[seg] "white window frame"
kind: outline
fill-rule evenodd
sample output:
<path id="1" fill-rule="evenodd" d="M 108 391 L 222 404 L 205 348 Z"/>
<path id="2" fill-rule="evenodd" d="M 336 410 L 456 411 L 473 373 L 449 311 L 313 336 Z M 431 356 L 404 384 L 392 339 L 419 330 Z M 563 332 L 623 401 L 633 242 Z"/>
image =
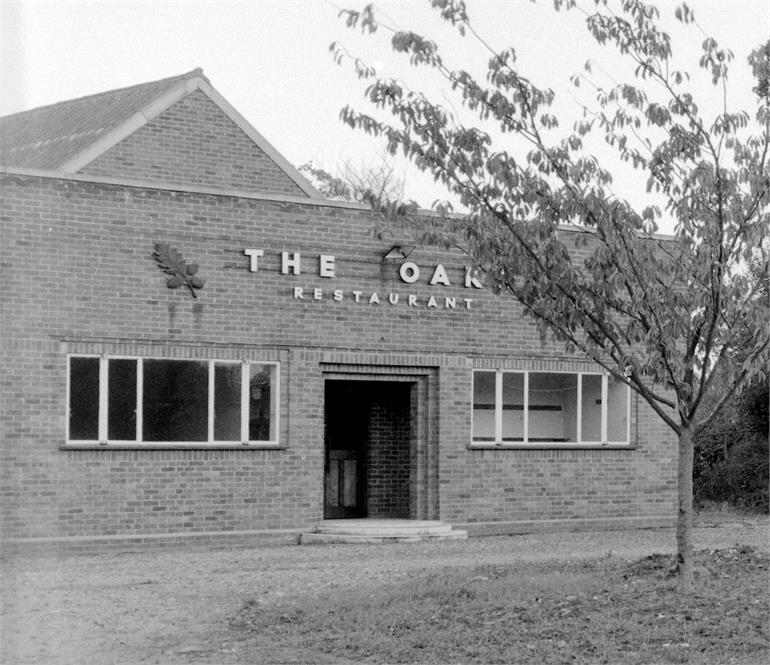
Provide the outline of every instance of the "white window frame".
<path id="1" fill-rule="evenodd" d="M 177 358 L 112 354 L 67 353 L 65 418 L 66 426 L 66 446 L 121 447 L 146 447 L 150 448 L 167 447 L 278 447 L 280 438 L 280 397 L 281 373 L 280 361 L 259 360 Z M 207 403 L 207 441 L 154 441 L 148 442 L 143 440 L 143 407 L 144 361 L 165 361 L 206 362 L 208 370 Z M 70 439 L 71 392 L 71 362 L 72 358 L 99 358 L 99 386 L 98 439 Z M 136 360 L 136 438 L 129 440 L 108 440 L 109 398 L 109 360 Z M 214 421 L 215 397 L 214 392 L 215 366 L 224 365 L 241 365 L 241 392 L 240 409 L 241 420 L 240 440 L 222 441 L 214 439 Z M 249 402 L 250 370 L 253 365 L 266 365 L 275 367 L 274 387 L 271 391 L 270 418 L 274 423 L 272 440 L 267 441 L 249 440 Z"/>
<path id="2" fill-rule="evenodd" d="M 631 442 L 631 389 L 626 385 L 626 424 L 625 441 L 608 441 L 608 389 L 610 376 L 607 372 L 593 371 L 525 370 L 490 368 L 473 368 L 471 378 L 471 419 L 470 438 L 472 447 L 507 447 L 511 448 L 524 447 L 629 447 Z M 576 441 L 569 442 L 559 441 L 530 441 L 529 436 L 529 374 L 565 374 L 575 376 L 577 381 L 576 402 Z M 474 439 L 474 389 L 476 373 L 495 373 L 495 412 L 494 441 Z M 506 373 L 523 375 L 523 440 L 514 442 L 503 440 L 503 377 Z M 582 441 L 582 398 L 583 376 L 601 376 L 601 440 Z"/>

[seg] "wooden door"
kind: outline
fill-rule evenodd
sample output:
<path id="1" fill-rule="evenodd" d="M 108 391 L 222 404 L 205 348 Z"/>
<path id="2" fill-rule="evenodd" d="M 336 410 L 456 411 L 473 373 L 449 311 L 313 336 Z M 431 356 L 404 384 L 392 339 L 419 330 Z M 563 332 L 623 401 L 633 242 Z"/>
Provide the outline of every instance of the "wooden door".
<path id="1" fill-rule="evenodd" d="M 324 518 L 329 519 L 358 518 L 366 516 L 366 461 L 368 426 L 368 406 L 360 388 L 356 389 L 355 382 L 327 381 L 325 411 L 325 483 Z"/>

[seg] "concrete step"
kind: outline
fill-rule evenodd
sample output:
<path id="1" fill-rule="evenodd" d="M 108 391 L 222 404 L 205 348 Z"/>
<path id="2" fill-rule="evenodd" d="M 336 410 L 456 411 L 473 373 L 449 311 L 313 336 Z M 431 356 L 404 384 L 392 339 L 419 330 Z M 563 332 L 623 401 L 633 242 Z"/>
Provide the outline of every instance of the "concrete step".
<path id="1" fill-rule="evenodd" d="M 347 543 L 366 544 L 406 542 L 417 542 L 429 540 L 450 540 L 467 538 L 467 531 L 453 530 L 451 525 L 435 520 L 366 519 L 365 519 L 345 519 L 341 520 L 325 520 L 319 523 L 314 532 L 301 534 L 300 544 L 318 544 Z"/>

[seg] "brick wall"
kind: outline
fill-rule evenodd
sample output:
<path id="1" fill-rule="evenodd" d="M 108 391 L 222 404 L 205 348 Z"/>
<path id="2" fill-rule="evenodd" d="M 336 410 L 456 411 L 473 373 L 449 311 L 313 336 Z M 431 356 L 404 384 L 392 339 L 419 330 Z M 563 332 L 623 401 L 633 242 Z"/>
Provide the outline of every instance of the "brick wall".
<path id="1" fill-rule="evenodd" d="M 410 401 L 409 384 L 397 385 L 384 384 L 388 386 L 371 391 L 372 399 L 369 411 L 368 470 L 368 497 L 367 507 L 369 517 L 408 518 L 410 514 L 409 490 L 411 461 L 411 450 Z"/>
<path id="2" fill-rule="evenodd" d="M 632 395 L 631 424 L 631 447 L 624 449 L 469 449 L 467 433 L 470 429 L 470 413 L 467 406 L 469 378 L 466 369 L 446 368 L 442 373 L 440 475 L 441 514 L 446 520 L 465 523 L 505 521 L 608 520 L 631 517 L 669 519 L 675 514 L 677 445 L 665 426 L 649 407 Z M 502 361 L 476 361 L 476 366 L 500 366 L 506 369 L 525 369 L 560 372 L 580 370 L 580 365 L 570 361 L 537 361 L 521 358 Z"/>
<path id="3" fill-rule="evenodd" d="M 271 159 L 200 90 L 196 90 L 117 144 L 81 170 L 84 174 L 138 179 L 147 181 L 240 190 L 268 194 L 307 196 Z"/>
<path id="4" fill-rule="evenodd" d="M 398 264 L 381 259 L 391 245 L 372 236 L 370 212 L 26 176 L 4 176 L 1 184 L 3 289 L 0 469 L 3 537 L 63 537 L 304 528 L 323 514 L 323 384 L 329 373 L 379 372 L 409 376 L 420 396 L 410 404 L 410 425 L 420 431 L 410 468 L 410 515 L 466 522 L 673 516 L 675 492 L 675 445 L 658 420 L 639 403 L 634 408 L 634 447 L 626 450 L 482 450 L 469 448 L 471 371 L 473 367 L 575 370 L 590 367 L 579 356 L 567 356 L 560 345 L 544 343 L 516 305 L 487 291 L 463 288 L 463 257 L 431 248 L 417 248 L 409 258 L 423 269 L 419 282 L 405 285 L 397 276 Z M 192 358 L 278 360 L 281 364 L 281 450 L 77 450 L 66 447 L 66 353 L 87 353 Z M 199 267 L 206 284 L 195 301 L 184 289 L 170 290 L 152 257 L 153 244 L 168 241 Z M 300 275 L 281 275 L 281 250 L 302 252 Z M 429 297 L 472 298 L 471 309 L 428 307 Z M 335 254 L 336 276 L 328 279 L 318 275 L 320 253 Z M 428 285 L 432 267 L 443 262 L 452 286 Z M 263 248 L 258 272 L 250 272 L 244 247 Z M 388 302 L 390 292 L 401 296 L 396 305 Z M 303 299 L 295 298 L 295 287 L 303 288 Z M 414 295 L 418 304 L 410 307 L 407 296 Z"/>
<path id="5" fill-rule="evenodd" d="M 2 420 L 3 438 L 0 459 L 0 496 L 2 500 L 2 533 L 5 538 L 67 536 L 161 534 L 165 533 L 288 529 L 311 524 L 319 519 L 322 491 L 316 478 L 323 466 L 322 418 L 314 418 L 310 405 L 323 402 L 319 372 L 308 382 L 300 366 L 292 376 L 289 352 L 277 350 L 211 349 L 196 346 L 117 343 L 18 341 L 3 344 Z M 178 358 L 196 358 L 213 353 L 224 359 L 243 358 L 282 362 L 281 410 L 284 415 L 295 409 L 297 416 L 292 427 L 284 416 L 280 436 L 285 443 L 291 434 L 291 445 L 279 450 L 152 449 L 146 450 L 62 449 L 66 424 L 66 353 L 136 354 Z"/>
<path id="6" fill-rule="evenodd" d="M 30 333 L 63 338 L 150 339 L 204 343 L 338 347 L 351 349 L 476 355 L 546 357 L 564 355 L 562 344 L 543 344 L 535 328 L 513 301 L 495 296 L 489 291 L 463 288 L 465 258 L 433 248 L 416 248 L 409 258 L 423 269 L 418 283 L 409 285 L 398 280 L 398 263 L 381 259 L 390 245 L 371 236 L 374 221 L 368 212 L 230 197 L 21 176 L 5 176 L 3 193 L 8 232 L 3 249 L 6 259 L 5 291 L 15 314 L 5 322 L 10 332 L 25 337 Z M 151 255 L 155 242 L 168 242 L 197 264 L 206 285 L 195 301 L 184 289 L 170 290 Z M 301 275 L 281 275 L 281 250 L 301 253 Z M 336 256 L 336 277 L 330 280 L 318 276 L 320 253 Z M 437 262 L 444 264 L 451 286 L 427 284 Z M 264 249 L 257 273 L 250 272 L 245 247 Z M 442 307 L 447 296 L 461 304 L 452 310 Z M 396 305 L 388 303 L 388 293 L 400 296 Z M 313 288 L 322 288 L 322 299 L 313 299 Z M 430 297 L 435 297 L 441 307 L 427 307 Z M 294 288 L 303 288 L 303 299 L 294 298 Z M 417 297 L 417 306 L 408 306 L 408 294 Z M 333 290 L 342 291 L 343 301 L 335 302 Z M 472 298 L 470 310 L 462 305 L 463 298 Z M 368 302 L 377 293 L 378 303 Z"/>

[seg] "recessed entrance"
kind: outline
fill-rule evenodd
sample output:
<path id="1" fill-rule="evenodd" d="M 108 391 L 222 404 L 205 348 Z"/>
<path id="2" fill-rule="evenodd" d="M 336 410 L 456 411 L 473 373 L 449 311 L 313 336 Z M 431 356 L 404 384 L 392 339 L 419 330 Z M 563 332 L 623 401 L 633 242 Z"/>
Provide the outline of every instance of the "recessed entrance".
<path id="1" fill-rule="evenodd" d="M 360 518 L 410 518 L 410 486 L 413 474 L 414 427 L 412 421 L 414 383 L 405 381 L 332 380 L 325 380 L 325 456 L 324 519 Z"/>

